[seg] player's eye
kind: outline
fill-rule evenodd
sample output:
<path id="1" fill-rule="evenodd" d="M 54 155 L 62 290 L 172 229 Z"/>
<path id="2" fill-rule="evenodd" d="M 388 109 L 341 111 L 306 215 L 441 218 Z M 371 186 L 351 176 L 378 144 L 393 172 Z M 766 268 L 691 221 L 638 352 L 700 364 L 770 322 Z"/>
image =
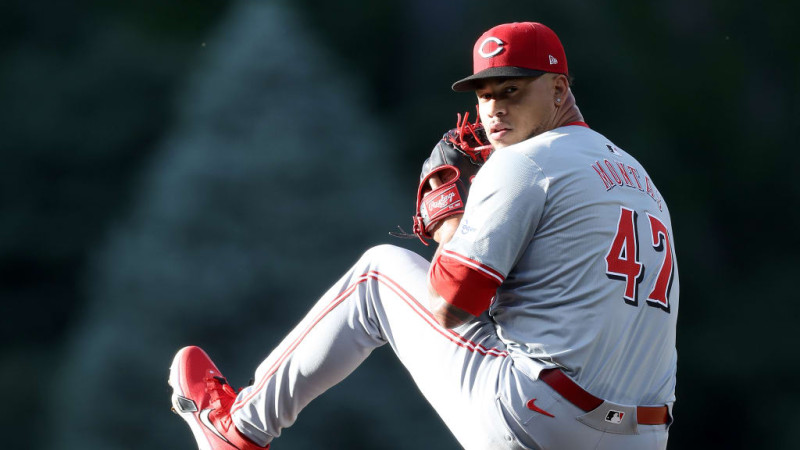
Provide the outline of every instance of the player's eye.
<path id="1" fill-rule="evenodd" d="M 504 88 L 504 93 L 507 94 L 511 94 L 517 91 L 518 90 L 517 86 L 508 86 Z"/>
<path id="2" fill-rule="evenodd" d="M 483 93 L 478 93 L 477 95 L 480 101 L 486 101 L 491 100 L 492 96 L 493 95 L 489 92 L 485 92 Z"/>

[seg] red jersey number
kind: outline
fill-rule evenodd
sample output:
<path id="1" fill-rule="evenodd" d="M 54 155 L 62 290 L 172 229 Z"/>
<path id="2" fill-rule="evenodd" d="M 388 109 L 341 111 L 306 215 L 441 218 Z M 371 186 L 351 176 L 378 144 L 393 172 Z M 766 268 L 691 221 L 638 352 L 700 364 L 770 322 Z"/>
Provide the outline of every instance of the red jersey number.
<path id="1" fill-rule="evenodd" d="M 626 285 L 623 297 L 626 302 L 633 305 L 638 305 L 637 292 L 638 286 L 644 274 L 644 267 L 638 260 L 638 236 L 636 225 L 637 213 L 630 209 L 622 207 L 616 233 L 606 257 L 606 273 L 608 277 L 625 281 Z"/>
<path id="2" fill-rule="evenodd" d="M 638 306 L 638 287 L 644 278 L 645 268 L 639 258 L 639 245 L 637 227 L 638 214 L 634 211 L 622 206 L 616 232 L 606 257 L 606 273 L 609 278 L 624 281 L 626 286 L 622 297 L 627 304 Z M 674 268 L 672 252 L 669 235 L 666 225 L 659 219 L 647 213 L 649 219 L 651 243 L 654 250 L 664 254 L 655 282 L 647 298 L 647 304 L 669 312 L 669 292 L 671 287 Z"/>

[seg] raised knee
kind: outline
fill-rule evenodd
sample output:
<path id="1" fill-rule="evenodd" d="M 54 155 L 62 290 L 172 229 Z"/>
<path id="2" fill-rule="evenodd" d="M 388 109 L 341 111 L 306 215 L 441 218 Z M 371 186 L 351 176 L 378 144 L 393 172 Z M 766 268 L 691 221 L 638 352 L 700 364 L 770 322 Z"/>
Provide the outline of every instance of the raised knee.
<path id="1" fill-rule="evenodd" d="M 404 248 L 389 244 L 380 244 L 369 249 L 363 254 L 362 258 L 367 259 L 381 259 L 395 257 L 412 252 Z"/>
<path id="2" fill-rule="evenodd" d="M 361 257 L 361 261 L 366 262 L 371 265 L 388 263 L 395 264 L 401 264 L 406 261 L 418 263 L 419 260 L 426 261 L 421 256 L 414 252 L 404 248 L 389 244 L 381 244 L 367 250 Z"/>

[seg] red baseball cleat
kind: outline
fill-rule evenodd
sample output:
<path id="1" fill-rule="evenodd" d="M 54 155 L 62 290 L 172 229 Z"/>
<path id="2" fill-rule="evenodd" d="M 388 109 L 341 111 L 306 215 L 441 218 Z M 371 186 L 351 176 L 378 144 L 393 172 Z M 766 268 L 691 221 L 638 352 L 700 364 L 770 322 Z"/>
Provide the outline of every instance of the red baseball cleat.
<path id="1" fill-rule="evenodd" d="M 176 355 L 170 369 L 169 384 L 173 387 L 172 403 L 174 412 L 182 417 L 190 426 L 200 450 L 263 450 L 270 447 L 260 447 L 248 439 L 236 429 L 230 414 L 230 409 L 236 398 L 236 392 L 227 382 L 215 365 L 203 350 L 195 346 L 182 348 Z"/>

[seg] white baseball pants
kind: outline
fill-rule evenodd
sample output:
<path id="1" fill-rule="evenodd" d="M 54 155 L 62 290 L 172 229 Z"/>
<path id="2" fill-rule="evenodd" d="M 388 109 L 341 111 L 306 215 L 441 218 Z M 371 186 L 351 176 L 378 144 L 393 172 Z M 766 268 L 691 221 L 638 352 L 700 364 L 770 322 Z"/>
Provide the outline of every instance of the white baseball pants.
<path id="1" fill-rule="evenodd" d="M 619 435 L 601 432 L 575 419 L 585 413 L 562 398 L 548 386 L 536 379 L 541 366 L 528 358 L 512 356 L 498 337 L 494 324 L 486 314 L 453 330 L 441 328 L 428 311 L 427 276 L 429 262 L 413 252 L 395 246 L 383 245 L 368 250 L 350 270 L 324 294 L 308 314 L 257 369 L 254 384 L 240 392 L 231 412 L 237 428 L 258 444 L 265 445 L 294 423 L 301 410 L 315 398 L 344 379 L 363 362 L 375 348 L 389 343 L 422 392 L 465 449 L 525 449 L 554 448 L 665 449 L 667 440 L 667 426 L 638 426 L 638 434 Z M 556 417 L 550 417 L 530 409 L 525 404 L 535 397 L 537 406 Z"/>

